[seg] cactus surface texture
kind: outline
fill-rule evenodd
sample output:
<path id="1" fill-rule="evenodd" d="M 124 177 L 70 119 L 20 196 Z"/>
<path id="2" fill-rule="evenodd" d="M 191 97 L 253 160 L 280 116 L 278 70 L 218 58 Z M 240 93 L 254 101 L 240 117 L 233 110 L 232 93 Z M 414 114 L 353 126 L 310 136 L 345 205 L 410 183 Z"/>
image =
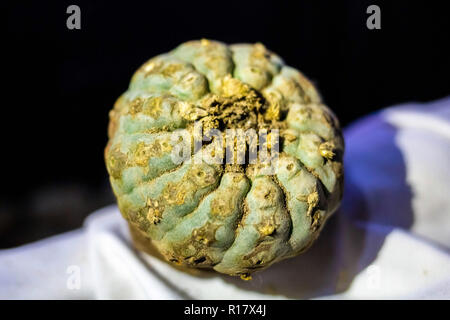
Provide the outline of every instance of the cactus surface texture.
<path id="1" fill-rule="evenodd" d="M 243 44 L 227 45 L 216 41 L 203 40 L 186 42 L 169 52 L 152 58 L 139 68 L 133 76 L 128 90 L 118 99 L 110 113 L 109 139 L 105 152 L 105 160 L 112 188 L 123 216 L 129 223 L 135 236 L 169 262 L 182 267 L 207 268 L 248 279 L 251 273 L 265 268 L 282 259 L 295 256 L 304 251 L 315 241 L 326 221 L 339 205 L 343 189 L 343 162 L 344 143 L 337 119 L 330 109 L 322 103 L 320 95 L 312 83 L 299 71 L 284 64 L 283 60 L 260 44 Z M 243 151 L 245 161 L 226 161 L 226 152 L 221 152 L 216 137 L 204 142 L 198 149 L 194 148 L 195 142 L 189 146 L 189 156 L 175 162 L 173 154 L 178 151 L 174 132 L 195 141 L 195 124 L 200 124 L 205 135 L 213 129 L 223 134 L 222 146 L 228 141 L 225 133 L 231 129 L 240 129 L 244 132 L 266 132 L 266 148 L 270 153 L 270 165 L 266 162 L 249 160 L 250 140 L 244 138 L 246 148 L 231 148 L 232 156 L 228 159 L 235 160 Z M 278 131 L 277 151 L 268 136 Z M 271 165 L 276 169 L 268 173 L 264 169 Z M 258 139 L 257 150 L 264 144 Z"/>

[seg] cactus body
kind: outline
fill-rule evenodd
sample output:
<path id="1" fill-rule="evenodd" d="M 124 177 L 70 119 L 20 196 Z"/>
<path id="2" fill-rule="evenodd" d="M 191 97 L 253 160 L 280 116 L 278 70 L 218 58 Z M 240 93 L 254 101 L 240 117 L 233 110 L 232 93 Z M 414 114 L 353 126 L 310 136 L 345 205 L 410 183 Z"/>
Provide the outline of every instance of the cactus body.
<path id="1" fill-rule="evenodd" d="M 167 260 L 181 266 L 213 269 L 219 272 L 246 278 L 253 272 L 265 268 L 282 259 L 300 254 L 314 242 L 328 217 L 336 210 L 342 197 L 343 177 L 342 161 L 344 144 L 336 117 L 322 102 L 314 86 L 296 69 L 286 66 L 280 58 L 260 44 L 238 44 L 228 46 L 219 42 L 202 40 L 184 43 L 171 52 L 154 57 L 137 70 L 132 79 L 128 90 L 119 98 L 110 114 L 109 141 L 105 151 L 105 159 L 113 190 L 117 198 L 119 209 L 132 228 Z M 173 161 L 175 146 L 173 132 L 194 136 L 194 123 L 200 123 L 204 131 L 215 129 L 223 133 L 228 129 L 265 130 L 269 133 L 276 128 L 279 133 L 279 151 L 274 173 L 266 174 L 263 169 L 268 166 L 257 161 L 253 163 L 225 163 L 225 153 L 216 152 L 215 143 L 203 144 L 199 150 L 190 149 L 190 155 L 181 162 Z M 211 155 L 222 162 L 205 161 Z M 238 149 L 231 159 L 236 160 Z"/>

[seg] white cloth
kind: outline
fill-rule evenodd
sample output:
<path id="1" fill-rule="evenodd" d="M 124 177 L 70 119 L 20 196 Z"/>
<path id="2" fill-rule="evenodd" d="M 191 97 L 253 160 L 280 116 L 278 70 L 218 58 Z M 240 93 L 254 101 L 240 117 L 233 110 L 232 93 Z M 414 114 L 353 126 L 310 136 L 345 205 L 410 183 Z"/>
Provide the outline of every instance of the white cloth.
<path id="1" fill-rule="evenodd" d="M 345 130 L 346 144 L 345 164 L 346 188 L 341 209 L 329 220 L 317 242 L 305 254 L 281 262 L 253 276 L 253 280 L 246 281 L 212 272 L 184 273 L 153 257 L 135 251 L 131 246 L 127 226 L 115 206 L 109 206 L 92 214 L 81 229 L 17 248 L 0 251 L 0 298 L 39 299 L 251 299 L 317 298 L 358 299 L 364 298 L 405 299 L 411 298 L 450 299 L 450 97 L 427 105 L 410 104 L 387 109 L 357 122 Z"/>

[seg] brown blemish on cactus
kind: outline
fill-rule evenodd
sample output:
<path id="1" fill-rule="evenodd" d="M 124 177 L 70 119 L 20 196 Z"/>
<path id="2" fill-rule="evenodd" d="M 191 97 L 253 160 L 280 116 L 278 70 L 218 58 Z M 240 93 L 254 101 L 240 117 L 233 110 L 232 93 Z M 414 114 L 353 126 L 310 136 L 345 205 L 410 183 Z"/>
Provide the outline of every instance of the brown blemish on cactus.
<path id="1" fill-rule="evenodd" d="M 205 170 L 205 166 L 198 166 L 194 165 L 193 167 L 188 174 L 188 175 L 195 183 L 201 187 L 205 187 L 214 184 L 216 181 L 216 174 L 215 170 Z"/>
<path id="2" fill-rule="evenodd" d="M 153 118 L 153 119 L 157 119 L 160 117 L 162 110 L 162 105 L 164 102 L 164 98 L 160 96 L 156 96 L 158 97 L 153 97 L 146 99 L 142 109 L 144 114 L 149 116 Z"/>
<path id="3" fill-rule="evenodd" d="M 161 155 L 161 147 L 158 141 L 155 142 L 151 144 L 147 144 L 144 142 L 140 142 L 131 149 L 130 151 L 132 155 L 131 159 L 133 159 L 133 164 L 137 165 L 138 166 L 147 166 L 150 158 L 152 157 Z"/>
<path id="4" fill-rule="evenodd" d="M 143 101 L 144 100 L 140 98 L 136 98 L 130 102 L 129 106 L 128 113 L 134 116 L 142 111 Z"/>
<path id="5" fill-rule="evenodd" d="M 131 155 L 130 159 L 132 159 L 130 165 L 134 165 L 143 167 L 147 167 L 149 162 L 150 158 L 155 157 L 160 157 L 164 154 L 169 153 L 172 149 L 172 145 L 170 144 L 168 139 L 156 139 L 153 143 L 147 144 L 142 141 L 133 146 L 130 150 Z"/>
<path id="6" fill-rule="evenodd" d="M 253 192 L 253 196 L 256 200 L 260 209 L 265 209 L 275 207 L 277 202 L 275 200 L 278 196 L 278 191 L 273 185 L 259 184 L 254 188 Z"/>
<path id="7" fill-rule="evenodd" d="M 310 120 L 311 119 L 312 119 L 313 112 L 312 108 L 308 106 L 304 106 L 298 110 L 298 116 L 300 120 L 301 118 L 303 122 L 306 119 Z"/>
<path id="8" fill-rule="evenodd" d="M 192 196 L 198 188 L 204 188 L 217 183 L 221 176 L 221 172 L 216 171 L 214 168 L 208 165 L 192 165 L 192 166 L 178 183 L 169 182 L 163 190 L 161 200 L 168 205 L 180 205 L 184 203 L 186 198 Z"/>
<path id="9" fill-rule="evenodd" d="M 284 97 L 288 98 L 293 95 L 297 94 L 299 98 L 300 98 L 302 103 L 308 103 L 310 102 L 310 98 L 306 95 L 304 90 L 296 80 L 291 78 L 286 77 L 282 79 L 282 85 L 277 89 L 280 90 Z"/>
<path id="10" fill-rule="evenodd" d="M 199 228 L 193 230 L 192 235 L 192 239 L 206 246 L 208 246 L 216 241 L 215 236 L 216 231 L 219 227 L 219 225 L 209 222 L 208 221 L 205 225 Z"/>
<path id="11" fill-rule="evenodd" d="M 243 257 L 243 260 L 247 262 L 248 266 L 248 268 L 254 269 L 255 268 L 259 268 L 263 267 L 264 259 L 266 255 L 270 250 L 271 246 L 273 245 L 273 241 L 261 241 L 252 251 Z"/>
<path id="12" fill-rule="evenodd" d="M 147 217 L 148 213 L 147 207 L 146 206 L 139 209 L 137 209 L 133 208 L 130 204 L 125 204 L 118 208 L 122 209 L 125 207 L 124 206 L 129 208 L 127 212 L 128 212 L 129 221 L 135 225 L 141 230 L 145 232 L 150 228 L 151 223 L 148 219 Z"/>
<path id="13" fill-rule="evenodd" d="M 230 194 L 231 193 L 225 193 L 225 196 L 218 197 L 212 200 L 211 203 L 210 207 L 211 212 L 213 215 L 217 215 L 223 217 L 228 216 L 234 212 L 236 203 L 233 198 Z"/>
<path id="14" fill-rule="evenodd" d="M 111 176 L 116 179 L 120 179 L 122 174 L 122 172 L 126 165 L 128 160 L 127 155 L 121 152 L 119 146 L 114 146 L 113 148 L 109 150 L 109 154 L 107 156 L 107 168 Z"/>
<path id="15" fill-rule="evenodd" d="M 187 195 L 187 191 L 184 187 L 189 187 L 189 185 L 181 183 L 168 183 L 164 190 L 163 191 L 162 196 L 165 202 L 169 205 L 180 205 L 184 203 Z"/>
<path id="16" fill-rule="evenodd" d="M 193 230 L 190 237 L 183 241 L 172 245 L 173 253 L 170 258 L 183 265 L 201 267 L 203 266 L 208 267 L 215 264 L 214 262 L 208 253 L 208 247 L 216 241 L 215 236 L 216 231 L 221 226 L 210 222 L 205 223 L 207 224 Z"/>
<path id="17" fill-rule="evenodd" d="M 185 68 L 185 65 L 177 63 L 171 63 L 162 68 L 160 72 L 160 73 L 165 76 L 168 77 L 173 77 L 175 74 L 176 73 Z"/>
<path id="18" fill-rule="evenodd" d="M 150 223 L 155 224 L 159 223 L 161 221 L 162 215 L 164 208 L 160 206 L 160 204 L 157 200 L 153 200 L 149 198 L 147 201 L 146 205 L 148 209 L 146 218 Z"/>
<path id="19" fill-rule="evenodd" d="M 163 153 L 167 153 L 171 151 L 172 151 L 173 147 L 170 142 L 168 138 L 167 140 L 165 140 L 159 141 L 161 149 L 161 150 Z"/>

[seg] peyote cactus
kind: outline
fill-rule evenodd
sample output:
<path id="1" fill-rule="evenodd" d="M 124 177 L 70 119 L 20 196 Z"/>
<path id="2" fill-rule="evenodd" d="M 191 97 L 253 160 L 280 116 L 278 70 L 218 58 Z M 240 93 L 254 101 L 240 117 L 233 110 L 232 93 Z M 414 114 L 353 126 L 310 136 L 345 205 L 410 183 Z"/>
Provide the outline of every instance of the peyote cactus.
<path id="1" fill-rule="evenodd" d="M 105 160 L 120 211 L 131 227 L 136 239 L 149 239 L 146 243 L 167 260 L 181 266 L 200 268 L 211 268 L 219 272 L 249 279 L 252 272 L 263 269 L 280 260 L 297 255 L 307 249 L 317 237 L 325 222 L 337 208 L 342 197 L 343 183 L 343 169 L 342 162 L 344 143 L 336 117 L 322 102 L 314 86 L 297 70 L 285 65 L 279 57 L 260 44 L 237 44 L 228 46 L 216 41 L 202 40 L 183 43 L 171 52 L 154 57 L 139 68 L 132 78 L 129 88 L 117 101 L 110 114 L 109 141 L 105 151 Z M 240 135 L 232 137 L 231 162 L 226 162 L 226 152 L 217 150 L 226 139 L 225 130 L 242 129 L 239 134 L 251 130 L 267 132 L 266 141 L 260 139 L 256 146 L 262 150 L 263 145 L 271 152 L 269 165 L 258 158 L 254 162 L 249 161 L 250 140 L 244 138 L 244 148 L 234 146 Z M 216 136 L 196 150 L 191 145 L 181 161 L 176 161 L 174 155 L 181 156 L 176 143 L 191 142 L 195 139 L 195 124 L 200 124 L 206 134 L 218 129 L 224 140 Z M 278 141 L 268 140 L 272 132 L 278 132 Z M 187 138 L 173 138 L 174 133 L 188 134 Z M 235 161 L 240 153 L 244 155 L 245 162 Z M 271 173 L 263 172 L 269 166 L 275 167 Z M 218 161 L 207 161 L 213 157 Z"/>

